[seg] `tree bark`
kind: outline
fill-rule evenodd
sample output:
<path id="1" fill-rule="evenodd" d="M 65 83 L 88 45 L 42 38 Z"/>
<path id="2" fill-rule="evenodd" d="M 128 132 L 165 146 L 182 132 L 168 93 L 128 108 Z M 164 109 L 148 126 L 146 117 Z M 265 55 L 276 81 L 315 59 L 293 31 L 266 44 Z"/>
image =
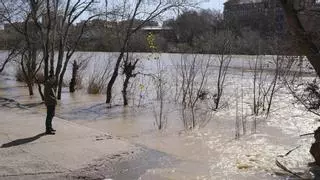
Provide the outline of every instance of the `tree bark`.
<path id="1" fill-rule="evenodd" d="M 310 152 L 316 161 L 316 163 L 319 167 L 320 165 L 320 126 L 314 133 L 315 142 L 312 145 L 310 149 Z"/>
<path id="2" fill-rule="evenodd" d="M 67 68 L 68 63 L 71 57 L 72 56 L 69 56 L 68 52 L 63 66 L 63 67 L 58 80 L 58 90 L 57 99 L 60 100 L 61 100 L 62 88 L 64 76 Z"/>
<path id="3" fill-rule="evenodd" d="M 319 78 L 320 76 L 320 55 L 319 50 L 315 44 L 312 40 L 308 35 L 300 20 L 298 16 L 298 11 L 294 9 L 293 5 L 293 1 L 285 0 L 280 0 L 284 10 L 288 24 L 293 35 L 296 38 L 298 47 L 297 49 L 299 53 L 305 55 L 315 70 L 318 76 Z M 315 132 L 315 137 L 316 141 L 312 145 L 310 149 L 310 153 L 312 154 L 316 161 L 316 165 L 320 165 L 320 132 L 320 128 L 318 128 Z"/>
<path id="4" fill-rule="evenodd" d="M 124 102 L 124 106 L 127 106 L 128 105 L 127 92 L 127 88 L 129 83 L 130 77 L 131 76 L 127 76 L 126 75 L 125 80 L 123 84 L 123 88 L 122 93 Z"/>
<path id="5" fill-rule="evenodd" d="M 29 82 L 27 83 L 29 94 L 30 96 L 34 95 L 33 90 L 33 83 Z"/>
<path id="6" fill-rule="evenodd" d="M 75 88 L 76 84 L 77 75 L 79 67 L 79 64 L 78 66 L 77 61 L 74 61 L 73 66 L 72 72 L 72 76 L 71 80 L 69 84 L 69 92 L 71 93 L 75 92 Z"/>
<path id="7" fill-rule="evenodd" d="M 293 5 L 293 1 L 285 0 L 281 0 L 281 4 L 282 4 L 289 27 L 290 30 L 294 37 L 296 38 L 297 42 L 297 47 L 299 48 L 295 49 L 301 54 L 305 55 L 315 70 L 319 78 L 320 76 L 320 55 L 319 50 L 316 45 L 312 42 L 311 38 L 308 36 L 298 16 L 298 11 L 294 9 Z"/>
<path id="8" fill-rule="evenodd" d="M 42 100 L 43 102 L 44 100 L 44 95 L 42 91 L 41 84 L 39 83 L 37 83 L 38 87 L 38 89 L 40 96 Z"/>
<path id="9" fill-rule="evenodd" d="M 107 104 L 111 103 L 112 95 L 112 88 L 118 75 L 119 67 L 120 67 L 120 63 L 124 55 L 125 49 L 126 48 L 122 48 L 122 49 L 116 63 L 112 76 L 109 82 L 108 81 L 106 96 L 106 102 Z"/>

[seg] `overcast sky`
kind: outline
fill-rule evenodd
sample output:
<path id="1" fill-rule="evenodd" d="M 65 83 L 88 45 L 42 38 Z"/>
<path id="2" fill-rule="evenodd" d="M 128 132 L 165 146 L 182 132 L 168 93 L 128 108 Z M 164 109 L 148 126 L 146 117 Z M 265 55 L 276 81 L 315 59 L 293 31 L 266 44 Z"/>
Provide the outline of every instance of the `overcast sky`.
<path id="1" fill-rule="evenodd" d="M 227 1 L 225 0 L 206 0 L 207 2 L 202 3 L 200 7 L 202 8 L 209 9 L 213 9 L 220 10 L 222 13 L 223 9 L 223 3 Z"/>

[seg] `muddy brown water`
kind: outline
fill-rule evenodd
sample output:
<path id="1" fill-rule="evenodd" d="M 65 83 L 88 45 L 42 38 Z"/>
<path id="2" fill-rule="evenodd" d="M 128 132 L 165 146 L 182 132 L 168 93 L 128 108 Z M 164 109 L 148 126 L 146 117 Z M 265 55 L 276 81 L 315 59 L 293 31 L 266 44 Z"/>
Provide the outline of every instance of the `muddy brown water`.
<path id="1" fill-rule="evenodd" d="M 121 107 L 121 94 L 116 94 L 116 100 L 111 108 L 104 103 L 105 95 L 88 95 L 85 90 L 80 90 L 73 94 L 68 93 L 67 88 L 63 89 L 62 100 L 57 107 L 57 117 L 107 132 L 113 135 L 143 147 L 143 151 L 133 158 L 124 158 L 118 161 L 113 161 L 111 165 L 109 160 L 104 163 L 110 166 L 93 167 L 88 166 L 86 170 L 88 177 L 94 177 L 95 168 L 98 168 L 100 177 L 116 179 L 191 179 L 289 179 L 287 175 L 277 176 L 276 172 L 283 172 L 275 166 L 276 155 L 283 154 L 294 147 L 301 144 L 308 146 L 309 140 L 300 139 L 296 136 L 286 132 L 291 131 L 303 132 L 295 118 L 291 121 L 285 120 L 278 125 L 278 121 L 282 121 L 276 113 L 267 120 L 259 119 L 256 132 L 252 131 L 252 121 L 248 118 L 246 135 L 241 136 L 240 140 L 235 140 L 235 102 L 234 93 L 239 84 L 244 84 L 245 103 L 250 104 L 250 90 L 251 75 L 249 71 L 244 78 L 239 70 L 233 70 L 232 76 L 227 83 L 226 94 L 232 98 L 225 99 L 226 107 L 218 112 L 214 112 L 206 126 L 192 131 L 186 131 L 183 126 L 179 106 L 172 102 L 166 102 L 166 111 L 168 122 L 165 129 L 161 131 L 157 130 L 155 124 L 153 99 L 148 99 L 149 94 L 145 91 L 140 99 L 141 93 L 133 94 L 138 97 L 130 100 L 135 102 L 126 107 Z M 16 82 L 12 76 L 1 76 L 0 83 L 0 96 L 17 101 L 21 107 L 27 108 L 37 113 L 45 113 L 45 108 L 36 92 L 35 96 L 29 97 L 24 84 Z M 280 104 L 286 101 L 290 104 L 289 98 L 282 98 L 288 94 L 282 93 L 275 98 L 277 112 L 289 118 L 303 115 L 300 111 L 296 113 L 291 110 L 291 106 Z M 292 167 L 300 170 L 311 158 L 301 150 L 293 158 Z M 139 82 L 133 82 L 137 87 L 142 81 L 146 84 L 151 83 L 139 78 Z M 249 114 L 250 109 L 246 105 L 245 112 Z"/>
<path id="2" fill-rule="evenodd" d="M 271 171 L 264 172 L 260 170 L 244 170 L 243 172 L 236 170 L 226 173 L 224 168 L 220 166 L 216 166 L 223 158 L 228 157 L 229 152 L 225 154 L 215 150 L 215 148 L 209 148 L 207 143 L 212 143 L 211 138 L 215 136 L 214 141 L 222 147 L 224 143 L 231 144 L 234 139 L 233 121 L 227 121 L 224 116 L 219 120 L 212 121 L 205 128 L 191 132 L 184 131 L 178 112 L 176 111 L 171 112 L 169 119 L 172 121 L 164 131 L 157 131 L 154 125 L 154 119 L 152 111 L 152 107 L 145 106 L 140 108 L 134 107 L 123 108 L 121 105 L 110 108 L 101 101 L 104 95 L 85 95 L 85 93 L 74 94 L 64 93 L 62 102 L 57 106 L 57 116 L 61 118 L 94 128 L 109 132 L 115 136 L 126 139 L 131 142 L 144 147 L 144 151 L 134 158 L 112 163 L 112 168 L 99 169 L 104 177 L 115 179 L 204 179 L 283 179 L 278 176 L 274 177 Z M 35 96 L 30 98 L 26 94 L 26 88 L 12 80 L 6 79 L 6 83 L 1 83 L 0 91 L 1 97 L 7 97 L 11 99 L 16 99 L 22 107 L 27 108 L 40 113 L 45 113 L 45 109 L 44 105 L 40 103 L 39 98 Z M 284 136 L 280 130 L 273 127 L 268 127 L 265 122 L 261 122 L 258 129 L 263 128 L 264 133 L 268 132 L 273 135 L 270 141 L 274 143 L 280 143 L 289 145 L 293 143 L 294 139 L 286 138 L 278 138 Z M 89 173 L 93 170 L 88 167 L 86 177 L 96 177 Z M 229 157 L 230 164 L 237 165 L 233 157 Z M 241 141 L 250 141 L 251 138 L 249 134 Z"/>

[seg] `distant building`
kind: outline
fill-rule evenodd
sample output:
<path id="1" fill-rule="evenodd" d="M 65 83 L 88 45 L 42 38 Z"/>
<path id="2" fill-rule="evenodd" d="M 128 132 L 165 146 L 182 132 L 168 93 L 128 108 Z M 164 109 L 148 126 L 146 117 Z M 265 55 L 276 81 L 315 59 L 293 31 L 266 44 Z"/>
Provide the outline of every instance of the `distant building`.
<path id="1" fill-rule="evenodd" d="M 285 18 L 283 9 L 279 0 L 228 0 L 224 5 L 224 17 L 227 22 L 238 25 L 239 28 L 246 27 L 251 27 L 251 28 L 267 34 L 270 33 L 282 34 L 286 34 L 288 27 Z M 316 6 L 319 0 L 294 0 L 295 6 L 300 7 L 312 7 Z"/>

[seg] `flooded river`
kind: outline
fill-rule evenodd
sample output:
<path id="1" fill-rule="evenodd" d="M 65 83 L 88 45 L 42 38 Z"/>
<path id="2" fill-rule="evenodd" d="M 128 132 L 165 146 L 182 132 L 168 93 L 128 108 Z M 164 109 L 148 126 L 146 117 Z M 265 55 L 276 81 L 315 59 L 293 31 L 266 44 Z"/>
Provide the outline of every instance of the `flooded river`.
<path id="1" fill-rule="evenodd" d="M 234 60 L 226 80 L 223 102 L 225 106 L 221 109 L 211 112 L 205 118 L 209 120 L 202 126 L 191 131 L 185 130 L 181 117 L 181 108 L 174 100 L 174 60 L 179 61 L 180 55 L 161 54 L 159 59 L 166 59 L 162 65 L 165 70 L 168 87 L 166 96 L 165 109 L 167 120 L 166 128 L 160 131 L 155 127 L 155 91 L 152 79 L 145 76 L 138 76 L 132 83 L 129 107 L 121 107 L 121 86 L 123 77 L 119 77 L 114 91 L 115 95 L 112 108 L 104 103 L 105 99 L 105 94 L 93 95 L 87 94 L 86 89 L 79 90 L 71 95 L 67 88 L 63 88 L 62 99 L 58 104 L 56 115 L 57 117 L 89 127 L 110 133 L 111 135 L 152 150 L 156 152 L 146 152 L 145 159 L 140 162 L 153 162 L 158 165 L 150 165 L 142 166 L 135 171 L 130 170 L 121 176 L 113 175 L 114 179 L 176 179 L 285 179 L 289 176 L 275 165 L 275 161 L 278 155 L 283 155 L 295 147 L 301 146 L 282 161 L 288 168 L 298 172 L 302 172 L 308 169 L 307 163 L 313 161 L 308 152 L 312 141 L 310 137 L 300 138 L 299 135 L 313 131 L 319 124 L 316 117 L 306 112 L 302 107 L 294 105 L 292 95 L 283 87 L 276 93 L 271 114 L 268 118 L 251 116 L 252 88 L 252 74 L 248 65 L 243 72 L 240 68 L 255 57 L 251 56 L 236 56 Z M 25 107 L 38 113 L 45 113 L 45 108 L 37 94 L 32 97 L 28 96 L 28 91 L 23 83 L 16 82 L 13 75 L 14 68 L 10 68 L 0 80 L 0 97 L 13 99 Z M 88 79 L 93 72 L 99 72 L 97 64 L 103 64 L 104 60 L 115 55 L 111 53 L 88 53 L 87 56 L 93 59 L 89 64 L 87 69 L 83 75 L 83 79 Z M 240 132 L 240 139 L 235 140 L 236 128 L 236 101 L 242 102 L 242 115 L 246 120 L 246 133 Z M 156 70 L 156 64 L 151 59 L 155 56 L 148 54 L 138 54 L 139 58 L 147 59 L 139 66 L 139 70 L 146 74 Z M 210 78 L 208 78 L 208 88 L 214 88 L 217 67 L 211 67 L 210 72 Z M 144 157 L 140 157 L 135 160 L 129 161 L 125 164 L 118 163 L 118 169 L 129 164 L 132 169 Z M 77 58 L 84 58 L 85 55 L 80 53 Z M 66 76 L 66 80 L 70 79 L 70 71 Z M 255 118 L 258 126 L 254 127 L 254 118 Z M 239 100 L 239 93 L 243 98 Z M 105 171 L 111 174 L 115 172 Z"/>

